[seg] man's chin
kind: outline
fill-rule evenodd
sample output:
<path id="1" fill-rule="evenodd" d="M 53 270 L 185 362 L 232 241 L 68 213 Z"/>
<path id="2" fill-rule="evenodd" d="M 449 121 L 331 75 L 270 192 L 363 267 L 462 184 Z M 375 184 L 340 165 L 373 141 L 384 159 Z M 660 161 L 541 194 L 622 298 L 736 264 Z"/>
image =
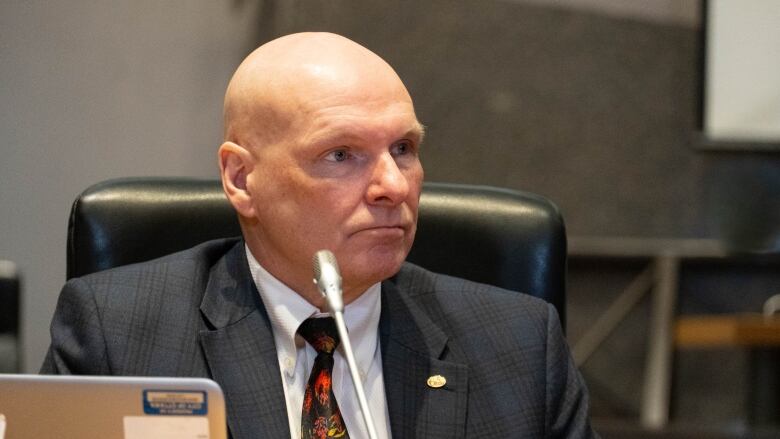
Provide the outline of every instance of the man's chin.
<path id="1" fill-rule="evenodd" d="M 352 284 L 360 284 L 366 287 L 394 276 L 400 269 L 405 259 L 406 252 L 395 252 L 388 254 L 384 254 L 382 258 L 375 255 L 361 259 L 358 263 L 351 266 L 343 266 L 342 271 L 343 281 L 345 285 Z"/>

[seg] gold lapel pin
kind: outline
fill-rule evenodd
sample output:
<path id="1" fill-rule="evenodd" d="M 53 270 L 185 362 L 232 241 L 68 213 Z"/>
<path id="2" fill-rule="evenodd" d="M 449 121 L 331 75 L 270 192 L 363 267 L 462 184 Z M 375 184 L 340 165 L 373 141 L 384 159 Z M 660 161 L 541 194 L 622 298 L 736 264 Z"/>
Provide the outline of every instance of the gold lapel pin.
<path id="1" fill-rule="evenodd" d="M 434 376 L 430 376 L 427 380 L 427 385 L 432 388 L 439 388 L 443 387 L 446 383 L 446 378 L 440 375 L 432 375 Z"/>

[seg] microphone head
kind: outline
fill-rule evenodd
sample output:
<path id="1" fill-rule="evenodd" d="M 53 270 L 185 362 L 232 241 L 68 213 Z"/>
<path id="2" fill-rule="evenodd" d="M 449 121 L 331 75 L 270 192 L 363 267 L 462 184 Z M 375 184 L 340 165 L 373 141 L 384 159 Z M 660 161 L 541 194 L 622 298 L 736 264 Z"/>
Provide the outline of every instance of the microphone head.
<path id="1" fill-rule="evenodd" d="M 342 291 L 342 281 L 336 259 L 334 254 L 328 250 L 320 250 L 315 253 L 313 260 L 314 282 L 320 291 L 326 299 L 332 313 L 340 312 L 343 310 Z"/>
<path id="2" fill-rule="evenodd" d="M 314 279 L 318 284 L 321 278 L 322 280 L 323 271 L 323 267 L 332 267 L 337 276 L 340 273 L 335 255 L 330 250 L 318 250 L 313 257 L 313 263 Z"/>

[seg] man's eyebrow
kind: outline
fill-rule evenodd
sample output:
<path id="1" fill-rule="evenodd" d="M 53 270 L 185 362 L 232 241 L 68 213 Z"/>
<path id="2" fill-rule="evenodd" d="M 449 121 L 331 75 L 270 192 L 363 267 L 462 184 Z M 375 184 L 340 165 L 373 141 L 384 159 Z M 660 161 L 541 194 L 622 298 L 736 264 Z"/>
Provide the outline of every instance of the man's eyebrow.
<path id="1" fill-rule="evenodd" d="M 407 132 L 407 136 L 416 136 L 419 144 L 423 142 L 426 132 L 426 128 L 422 123 L 417 122 L 415 126 Z"/>

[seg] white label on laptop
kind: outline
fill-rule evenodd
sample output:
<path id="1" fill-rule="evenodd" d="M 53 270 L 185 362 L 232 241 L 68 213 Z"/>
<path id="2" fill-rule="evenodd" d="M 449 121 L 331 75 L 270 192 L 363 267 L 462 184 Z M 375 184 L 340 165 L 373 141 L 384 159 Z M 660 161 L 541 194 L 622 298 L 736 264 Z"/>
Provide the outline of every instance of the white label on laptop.
<path id="1" fill-rule="evenodd" d="M 143 403 L 144 413 L 150 415 L 196 415 L 201 416 L 208 414 L 208 394 L 204 391 L 164 390 L 150 390 L 143 390 Z"/>
<path id="2" fill-rule="evenodd" d="M 208 418 L 204 417 L 160 416 L 124 416 L 124 439 L 144 439 L 155 438 L 178 439 L 209 439 L 209 427 Z"/>
<path id="3" fill-rule="evenodd" d="M 0 413 L 0 439 L 4 439 L 5 435 L 6 425 L 6 419 L 4 415 Z"/>

